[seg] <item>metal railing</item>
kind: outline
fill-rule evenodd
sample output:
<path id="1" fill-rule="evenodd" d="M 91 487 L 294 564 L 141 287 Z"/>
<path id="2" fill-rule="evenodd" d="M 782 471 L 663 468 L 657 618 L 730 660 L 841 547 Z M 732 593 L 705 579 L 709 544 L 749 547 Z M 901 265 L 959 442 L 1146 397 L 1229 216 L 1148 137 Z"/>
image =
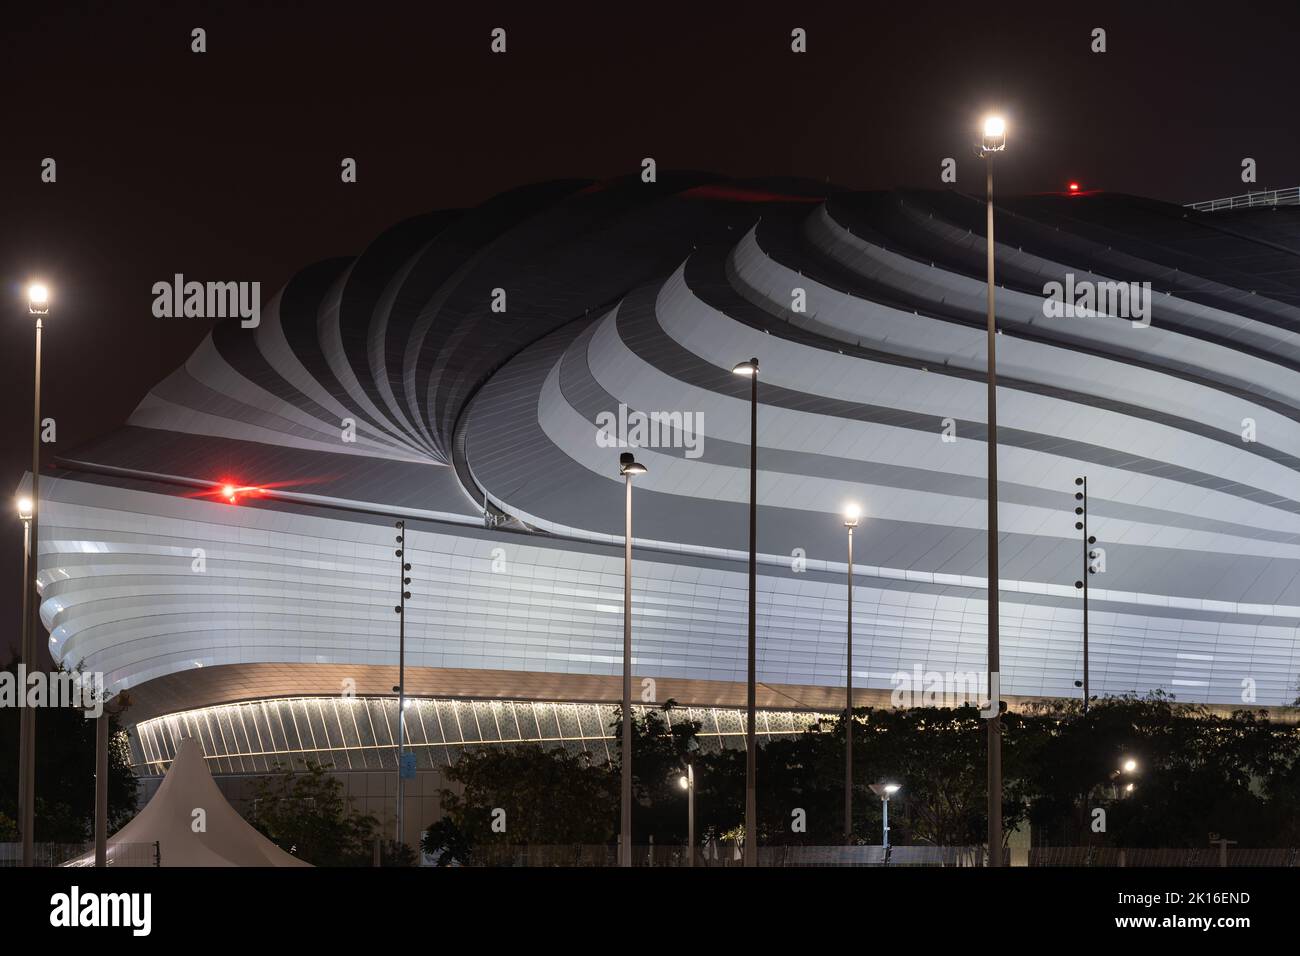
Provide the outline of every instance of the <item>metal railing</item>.
<path id="1" fill-rule="evenodd" d="M 94 867 L 94 843 L 34 843 L 33 848 L 34 866 L 53 868 L 67 866 Z M 161 865 L 159 844 L 155 843 L 120 843 L 109 845 L 107 852 L 106 865 L 120 867 L 155 867 Z M 0 868 L 22 867 L 22 843 L 0 843 Z M 88 853 L 89 861 L 83 859 Z"/>
<path id="2" fill-rule="evenodd" d="M 1024 851 L 1004 850 L 1004 865 L 1038 867 L 1300 867 L 1300 848 L 1245 849 L 1183 848 L 1037 847 Z M 760 867 L 980 867 L 987 865 L 984 847 L 893 846 L 887 851 L 878 846 L 776 846 L 759 848 L 758 861 Z M 584 845 L 564 846 L 542 845 L 517 846 L 497 844 L 475 848 L 470 867 L 617 867 L 617 851 L 615 845 Z M 687 865 L 686 848 L 680 845 L 659 844 L 634 847 L 633 865 L 640 867 L 679 867 Z M 743 862 L 733 843 L 696 848 L 695 867 L 740 867 Z"/>
<path id="3" fill-rule="evenodd" d="M 1199 211 L 1214 211 L 1267 206 L 1300 205 L 1300 186 L 1284 189 L 1265 190 L 1217 199 L 1186 204 L 1184 208 L 1189 208 Z"/>

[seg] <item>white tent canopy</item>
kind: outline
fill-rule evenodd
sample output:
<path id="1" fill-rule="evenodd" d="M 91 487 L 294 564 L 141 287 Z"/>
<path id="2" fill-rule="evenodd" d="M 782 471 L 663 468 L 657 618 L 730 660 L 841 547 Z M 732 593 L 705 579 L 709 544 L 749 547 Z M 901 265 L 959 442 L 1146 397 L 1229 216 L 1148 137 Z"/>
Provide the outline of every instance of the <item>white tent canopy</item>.
<path id="1" fill-rule="evenodd" d="M 310 865 L 285 852 L 244 821 L 221 793 L 207 768 L 201 744 L 191 737 L 181 740 L 175 757 L 160 787 L 144 809 L 108 840 L 108 865 L 153 865 L 155 841 L 162 867 L 243 866 L 306 866 Z M 68 862 L 65 866 L 94 866 L 94 850 Z M 202 818 L 204 826 L 196 833 L 196 819 Z"/>

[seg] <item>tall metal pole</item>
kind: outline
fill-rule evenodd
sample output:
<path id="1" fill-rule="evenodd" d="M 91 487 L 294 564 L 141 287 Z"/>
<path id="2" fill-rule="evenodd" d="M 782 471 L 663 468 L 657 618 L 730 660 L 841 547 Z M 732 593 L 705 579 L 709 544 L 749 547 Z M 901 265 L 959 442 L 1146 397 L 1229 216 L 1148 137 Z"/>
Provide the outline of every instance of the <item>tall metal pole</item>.
<path id="1" fill-rule="evenodd" d="M 889 837 L 888 808 L 889 800 L 887 796 L 882 799 L 882 825 L 883 829 L 882 842 L 882 848 L 887 851 L 889 846 Z"/>
<path id="2" fill-rule="evenodd" d="M 746 797 L 743 864 L 747 867 L 757 866 L 756 759 L 756 582 L 757 575 L 756 518 L 758 378 L 758 364 L 755 358 L 751 384 L 751 445 L 750 468 L 748 637 L 747 706 L 746 744 L 747 748 L 746 779 Z"/>
<path id="3" fill-rule="evenodd" d="M 95 867 L 106 867 L 108 795 L 109 731 L 110 716 L 106 705 L 101 701 L 101 712 L 96 721 L 95 804 L 94 835 L 95 845 Z"/>
<path id="4" fill-rule="evenodd" d="M 408 581 L 406 571 L 409 565 L 405 560 L 406 547 L 404 521 L 399 521 L 395 524 L 399 531 L 398 541 L 399 545 L 397 555 L 399 559 L 399 675 L 398 692 L 399 700 L 398 723 L 398 764 L 396 826 L 395 841 L 399 846 L 404 843 L 404 715 L 405 706 L 404 683 L 404 647 L 406 588 Z"/>
<path id="5" fill-rule="evenodd" d="M 31 650 L 29 612 L 30 604 L 30 565 L 31 513 L 21 516 L 23 527 L 22 596 L 22 616 L 20 620 L 20 659 L 25 668 L 31 668 L 32 654 Z M 19 773 L 17 805 L 19 822 L 25 819 L 24 809 L 26 796 L 26 788 L 25 769 L 27 765 L 26 752 L 28 744 L 26 715 L 20 712 Z M 19 692 L 24 693 L 26 685 L 24 680 L 19 680 Z"/>
<path id="6" fill-rule="evenodd" d="M 41 353 L 43 322 L 37 314 L 35 328 L 35 360 L 32 447 L 32 461 L 30 541 L 31 559 L 30 573 L 23 585 L 32 598 L 31 617 L 28 622 L 27 646 L 24 650 L 24 662 L 30 671 L 35 665 L 37 637 L 40 632 L 40 603 L 36 580 L 39 570 L 39 540 L 38 527 L 40 503 L 39 490 L 41 399 Z M 22 793 L 19 827 L 21 833 L 23 866 L 34 866 L 34 838 L 35 708 L 25 707 L 21 710 L 20 725 L 22 766 L 19 774 Z"/>
<path id="7" fill-rule="evenodd" d="M 695 783 L 693 765 L 693 760 L 688 760 L 687 768 L 688 812 L 688 830 L 687 867 L 694 867 L 695 841 Z"/>
<path id="8" fill-rule="evenodd" d="M 1088 609 L 1088 588 L 1090 572 L 1090 565 L 1088 531 L 1088 512 L 1087 479 L 1084 475 L 1082 479 L 1083 506 L 1082 527 L 1083 559 L 1082 581 L 1083 587 L 1083 713 L 1088 714 L 1090 697 L 1089 678 L 1089 632 Z"/>
<path id="9" fill-rule="evenodd" d="M 988 684 L 992 705 L 998 708 L 1000 659 L 999 635 L 1000 613 L 999 590 L 996 387 L 996 328 L 994 294 L 994 261 L 993 155 L 986 152 L 987 174 L 986 198 L 987 214 L 987 356 L 988 554 Z M 1000 713 L 996 712 L 988 721 L 988 842 L 990 866 L 1002 866 L 1002 783 Z"/>
<path id="10" fill-rule="evenodd" d="M 853 535 L 854 529 L 851 525 L 847 527 L 848 535 L 847 615 L 846 652 L 846 739 L 844 793 L 844 840 L 846 845 L 852 844 L 852 759 L 853 737 L 853 671 L 852 643 L 853 627 Z"/>
<path id="11" fill-rule="evenodd" d="M 632 866 L 632 831 L 631 822 L 632 800 L 632 782 L 631 659 L 632 653 L 631 620 L 632 528 L 632 477 L 630 473 L 625 473 L 624 626 L 623 641 L 623 673 L 621 739 L 621 804 L 620 827 L 620 866 L 628 867 Z"/>

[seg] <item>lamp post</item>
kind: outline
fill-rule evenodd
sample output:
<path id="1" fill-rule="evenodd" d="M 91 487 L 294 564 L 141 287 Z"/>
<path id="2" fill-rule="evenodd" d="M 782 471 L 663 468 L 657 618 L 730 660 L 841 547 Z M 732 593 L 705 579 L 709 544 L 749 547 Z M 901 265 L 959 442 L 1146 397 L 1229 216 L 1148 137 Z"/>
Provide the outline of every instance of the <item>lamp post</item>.
<path id="1" fill-rule="evenodd" d="M 31 595 L 30 575 L 31 525 L 33 514 L 32 498 L 22 497 L 16 501 L 17 514 L 23 525 L 22 585 L 22 616 L 20 620 L 20 658 L 23 665 L 30 668 L 32 657 L 29 642 L 29 602 Z M 19 762 L 20 771 L 17 804 L 19 821 L 25 820 L 26 785 L 25 770 L 27 766 L 26 752 L 28 747 L 26 717 L 24 712 L 20 719 Z M 24 680 L 19 680 L 20 693 L 26 685 Z"/>
<path id="2" fill-rule="evenodd" d="M 882 845 L 887 858 L 889 847 L 888 803 L 891 796 L 901 789 L 901 785 L 892 782 L 871 784 L 871 790 L 882 799 Z"/>
<path id="3" fill-rule="evenodd" d="M 999 629 L 1000 619 L 998 537 L 996 378 L 996 329 L 994 291 L 995 256 L 993 198 L 993 156 L 1006 149 L 1006 123 L 1000 116 L 985 117 L 980 152 L 986 163 L 987 370 L 988 540 L 988 683 L 992 715 L 988 720 L 987 768 L 988 784 L 988 841 L 990 866 L 1002 866 L 1002 789 L 1000 695 L 999 677 L 1000 663 Z"/>
<path id="4" fill-rule="evenodd" d="M 752 358 L 733 367 L 733 373 L 751 378 L 751 433 L 750 478 L 749 539 L 747 705 L 746 740 L 747 755 L 746 766 L 746 793 L 743 864 L 747 867 L 757 866 L 756 778 L 756 516 L 757 434 L 759 360 Z"/>
<path id="5" fill-rule="evenodd" d="M 110 725 L 111 717 L 107 701 L 102 692 L 99 700 L 101 712 L 95 720 L 96 731 L 95 766 L 95 809 L 93 830 L 95 847 L 94 853 L 95 867 L 100 868 L 107 866 L 107 822 Z"/>
<path id="6" fill-rule="evenodd" d="M 847 595 L 846 652 L 846 715 L 845 720 L 846 738 L 844 790 L 844 840 L 846 845 L 852 845 L 852 756 L 853 734 L 853 663 L 852 650 L 853 628 L 853 533 L 860 520 L 861 510 L 857 504 L 849 504 L 844 510 L 844 525 L 847 530 Z"/>
<path id="7" fill-rule="evenodd" d="M 686 773 L 679 778 L 679 784 L 687 793 L 688 815 L 687 859 L 686 866 L 692 868 L 694 864 L 695 842 L 695 783 L 693 763 L 693 757 L 688 755 Z"/>
<path id="8" fill-rule="evenodd" d="M 35 583 L 39 567 L 38 547 L 41 396 L 41 352 L 43 325 L 42 316 L 49 313 L 50 292 L 42 283 L 33 283 L 28 288 L 28 310 L 35 318 L 34 398 L 33 405 L 31 498 L 29 546 L 31 553 L 31 566 L 24 584 L 25 594 L 31 597 L 30 617 L 24 629 L 26 636 L 22 659 L 29 670 L 34 666 L 37 635 L 40 627 L 39 594 Z M 23 707 L 20 719 L 20 754 L 22 761 L 19 771 L 21 797 L 19 828 L 21 833 L 23 866 L 34 866 L 35 709 L 30 707 Z"/>
<path id="9" fill-rule="evenodd" d="M 1086 475 L 1075 479 L 1075 484 L 1082 489 L 1074 495 L 1079 504 L 1074 510 L 1078 519 L 1075 524 L 1076 530 L 1082 531 L 1084 575 L 1075 584 L 1076 589 L 1081 589 L 1083 598 L 1083 667 L 1082 682 L 1084 715 L 1088 714 L 1090 698 L 1089 677 L 1089 630 L 1088 607 L 1088 580 L 1090 575 L 1097 573 L 1097 567 L 1092 562 L 1099 554 L 1090 547 L 1096 543 L 1096 537 L 1088 535 L 1088 511 L 1087 480 Z"/>
<path id="10" fill-rule="evenodd" d="M 620 458 L 619 473 L 625 480 L 624 617 L 622 709 L 621 718 L 621 802 L 620 827 L 620 866 L 632 867 L 632 830 L 631 826 L 632 786 L 631 660 L 632 656 L 631 607 L 632 579 L 632 477 L 647 474 L 647 468 L 636 461 L 633 453 L 621 453 Z"/>
<path id="11" fill-rule="evenodd" d="M 403 843 L 405 760 L 405 749 L 404 715 L 406 703 L 404 688 L 404 657 L 405 605 L 411 594 L 406 588 L 412 581 L 407 575 L 412 565 L 404 560 L 405 544 L 404 520 L 399 520 L 394 524 L 397 530 L 395 555 L 399 561 L 399 604 L 394 609 L 399 616 L 399 683 L 394 689 L 398 695 L 398 769 L 395 843 L 400 847 Z"/>

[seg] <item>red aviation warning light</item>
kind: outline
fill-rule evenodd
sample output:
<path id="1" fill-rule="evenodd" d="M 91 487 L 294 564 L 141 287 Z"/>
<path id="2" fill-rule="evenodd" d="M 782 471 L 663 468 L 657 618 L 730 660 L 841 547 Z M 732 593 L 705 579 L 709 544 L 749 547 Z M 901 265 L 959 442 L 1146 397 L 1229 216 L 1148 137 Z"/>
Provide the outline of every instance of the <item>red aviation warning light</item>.
<path id="1" fill-rule="evenodd" d="M 218 495 L 230 504 L 238 504 L 241 499 L 248 497 L 260 497 L 263 493 L 263 489 L 259 487 L 238 485 L 231 482 L 223 482 L 216 490 Z"/>
<path id="2" fill-rule="evenodd" d="M 1069 181 L 1067 189 L 1070 194 L 1078 194 L 1081 190 L 1080 184 L 1076 181 Z"/>

